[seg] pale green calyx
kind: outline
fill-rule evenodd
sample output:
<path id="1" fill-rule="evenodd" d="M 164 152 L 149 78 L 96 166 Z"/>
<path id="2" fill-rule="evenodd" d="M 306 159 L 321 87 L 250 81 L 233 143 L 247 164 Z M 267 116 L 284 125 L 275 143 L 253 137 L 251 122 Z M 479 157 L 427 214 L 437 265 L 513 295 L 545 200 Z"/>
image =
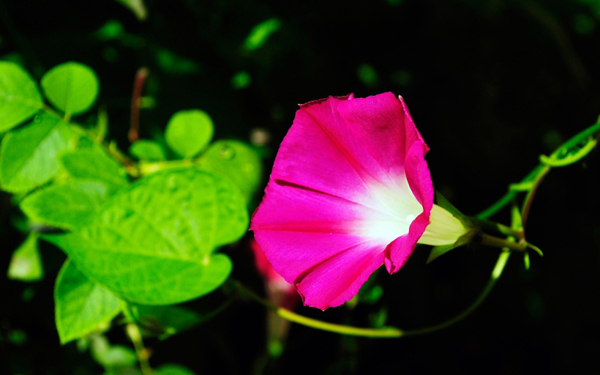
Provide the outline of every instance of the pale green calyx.
<path id="1" fill-rule="evenodd" d="M 417 243 L 422 244 L 435 246 L 450 245 L 455 245 L 461 237 L 462 237 L 472 230 L 462 222 L 459 218 L 440 206 L 434 204 L 430 214 L 430 223 Z"/>

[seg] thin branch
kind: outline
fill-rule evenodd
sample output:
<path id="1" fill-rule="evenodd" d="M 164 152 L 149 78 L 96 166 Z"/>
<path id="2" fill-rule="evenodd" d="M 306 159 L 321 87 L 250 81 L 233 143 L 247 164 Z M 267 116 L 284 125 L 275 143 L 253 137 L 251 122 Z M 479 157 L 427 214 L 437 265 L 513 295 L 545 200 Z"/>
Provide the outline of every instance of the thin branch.
<path id="1" fill-rule="evenodd" d="M 139 138 L 139 133 L 140 123 L 139 118 L 142 93 L 145 82 L 149 74 L 149 69 L 145 67 L 141 67 L 137 72 L 135 77 L 131 105 L 131 109 L 130 130 L 128 134 L 129 141 L 132 143 L 136 142 Z"/>

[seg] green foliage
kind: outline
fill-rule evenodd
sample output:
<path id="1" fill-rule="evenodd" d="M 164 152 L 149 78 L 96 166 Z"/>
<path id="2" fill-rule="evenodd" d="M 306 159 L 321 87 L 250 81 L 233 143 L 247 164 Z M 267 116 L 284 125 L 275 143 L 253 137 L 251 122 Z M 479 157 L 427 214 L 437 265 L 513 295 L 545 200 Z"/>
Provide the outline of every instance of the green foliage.
<path id="1" fill-rule="evenodd" d="M 427 261 L 428 264 L 442 255 L 456 248 L 457 247 L 453 244 L 449 245 L 446 245 L 434 246 L 431 251 Z"/>
<path id="2" fill-rule="evenodd" d="M 181 56 L 165 48 L 159 48 L 156 52 L 156 57 L 157 63 L 160 68 L 167 73 L 174 74 L 186 74 L 195 73 L 200 71 L 200 65 L 196 62 L 187 58 Z"/>
<path id="3" fill-rule="evenodd" d="M 250 32 L 244 43 L 244 48 L 249 51 L 255 50 L 259 48 L 266 42 L 270 35 L 280 29 L 282 25 L 281 21 L 277 18 L 272 18 L 262 22 L 254 27 Z"/>
<path id="4" fill-rule="evenodd" d="M 168 364 L 161 366 L 152 372 L 155 374 L 158 375 L 195 375 L 196 373 L 182 366 L 173 364 Z"/>
<path id="5" fill-rule="evenodd" d="M 161 161 L 166 159 L 165 152 L 160 144 L 156 142 L 147 140 L 140 140 L 131 145 L 130 150 L 130 154 L 131 154 L 140 160 L 151 161 Z"/>
<path id="6" fill-rule="evenodd" d="M 37 113 L 44 105 L 36 84 L 31 78 L 27 72 L 17 65 L 13 63 L 4 61 L 0 61 L 0 133 L 8 130 L 28 119 Z"/>
<path id="7" fill-rule="evenodd" d="M 214 130 L 213 122 L 210 117 L 206 112 L 199 110 L 189 110 L 175 113 L 171 118 L 166 128 L 165 137 L 167 143 L 172 150 L 182 157 L 191 157 L 199 153 L 209 143 L 212 138 Z"/>
<path id="8" fill-rule="evenodd" d="M 145 20 L 147 17 L 147 10 L 146 8 L 143 0 L 115 0 L 119 3 L 120 3 L 127 8 L 141 21 Z"/>
<path id="9" fill-rule="evenodd" d="M 95 33 L 96 38 L 103 41 L 106 41 L 121 38 L 125 33 L 124 28 L 121 23 L 116 20 L 111 20 L 107 22 L 98 30 Z"/>
<path id="10" fill-rule="evenodd" d="M 113 371 L 122 368 L 129 368 L 133 366 L 137 363 L 137 358 L 134 351 L 127 347 L 120 345 L 111 345 L 106 338 L 103 336 L 92 334 L 91 337 L 91 352 L 94 359 L 101 365 L 102 365 L 109 374 L 113 374 Z"/>
<path id="11" fill-rule="evenodd" d="M 63 266 L 56 280 L 55 293 L 55 313 L 56 323 L 61 343 L 63 344 L 86 335 L 102 328 L 107 328 L 110 322 L 121 310 L 120 300 L 113 294 L 104 288 L 94 283 L 84 276 L 71 261 L 67 261 Z"/>
<path id="12" fill-rule="evenodd" d="M 236 140 L 220 140 L 213 143 L 206 151 L 199 160 L 201 169 L 225 178 L 232 182 L 240 191 L 247 202 L 249 202 L 261 183 L 262 175 L 262 165 L 261 160 L 256 152 L 251 147 L 244 143 Z"/>
<path id="13" fill-rule="evenodd" d="M 51 104 L 63 112 L 68 116 L 80 114 L 88 110 L 94 103 L 98 95 L 99 87 L 99 83 L 94 71 L 85 65 L 74 62 L 69 62 L 54 67 L 43 76 L 41 81 L 41 85 L 45 95 Z"/>
<path id="14" fill-rule="evenodd" d="M 232 87 L 237 90 L 246 88 L 250 85 L 251 81 L 251 77 L 250 74 L 244 71 L 242 71 L 237 73 L 232 77 L 231 82 Z"/>
<path id="15" fill-rule="evenodd" d="M 365 63 L 360 65 L 357 69 L 357 75 L 360 80 L 365 86 L 369 87 L 373 87 L 378 84 L 379 80 L 377 72 L 373 66 Z"/>
<path id="16" fill-rule="evenodd" d="M 116 191 L 128 184 L 125 169 L 112 158 L 98 145 L 93 145 L 89 148 L 80 149 L 65 153 L 61 156 L 60 161 L 66 172 L 72 177 L 77 179 L 98 181 L 108 186 L 111 192 Z"/>
<path id="17" fill-rule="evenodd" d="M 248 217 L 242 198 L 234 187 L 213 175 L 191 169 L 180 169 L 155 174 L 145 178 L 114 196 L 92 220 L 88 225 L 67 235 L 46 237 L 65 251 L 83 272 L 93 280 L 105 286 L 126 300 L 143 304 L 161 305 L 172 304 L 192 299 L 211 292 L 226 280 L 231 270 L 231 262 L 227 256 L 213 253 L 217 246 L 235 241 L 243 235 L 247 227 Z"/>
<path id="18" fill-rule="evenodd" d="M 4 137 L 0 150 L 0 183 L 3 189 L 12 192 L 25 192 L 49 181 L 59 169 L 57 155 L 70 147 L 73 134 L 68 125 L 59 118 L 45 114 L 37 115 L 33 122 L 25 126 L 11 131 Z"/>
<path id="19" fill-rule="evenodd" d="M 48 101 L 65 114 L 62 119 L 44 105 L 35 82 L 15 64 L 0 61 L 0 131 L 7 131 L 0 146 L 0 186 L 6 191 L 20 194 L 14 201 L 28 218 L 23 220 L 22 230 L 57 228 L 68 233 L 40 235 L 62 249 L 69 256 L 56 280 L 55 297 L 56 324 L 61 344 L 80 338 L 79 344 L 90 345 L 92 355 L 108 374 L 128 373 L 138 361 L 134 351 L 124 346 L 112 346 L 100 332 L 109 329 L 111 322 L 127 303 L 125 315 L 146 334 L 164 338 L 206 321 L 227 307 L 231 301 L 200 304 L 200 311 L 170 305 L 203 296 L 222 285 L 230 275 L 233 266 L 229 257 L 216 251 L 219 247 L 239 240 L 247 230 L 249 220 L 247 205 L 261 181 L 261 160 L 253 149 L 242 142 L 230 140 L 210 143 L 214 130 L 211 118 L 203 110 L 178 111 L 170 120 L 165 133 L 166 144 L 184 160 L 170 160 L 161 143 L 150 141 L 137 141 L 129 151 L 139 162 L 130 159 L 117 149 L 114 142 L 105 143 L 108 126 L 107 112 L 100 110 L 93 126 L 70 123 L 70 117 L 87 111 L 95 102 L 99 86 L 95 73 L 87 66 L 71 62 L 54 67 L 43 76 L 41 86 Z M 33 232 L 14 253 L 8 272 L 8 278 L 26 281 L 40 280 L 44 273 L 38 247 L 39 233 Z M 118 24 L 109 25 L 98 37 L 106 40 L 119 38 L 124 29 Z M 153 371 L 162 374 L 194 374 L 180 365 L 167 365 Z M 32 117 L 33 121 L 18 128 L 13 128 Z M 128 174 L 137 180 L 131 185 Z M 181 70 L 191 66 L 174 66 Z"/>
<path id="20" fill-rule="evenodd" d="M 132 305 L 131 312 L 136 323 L 142 327 L 149 334 L 159 335 L 164 338 L 176 333 L 190 328 L 210 318 L 210 316 L 202 316 L 196 312 L 182 307 L 174 306 L 162 306 Z"/>
<path id="21" fill-rule="evenodd" d="M 37 281 L 42 279 L 44 275 L 44 272 L 38 246 L 38 238 L 36 234 L 30 234 L 20 247 L 13 253 L 8 270 L 7 275 L 9 279 L 25 281 Z"/>
<path id="22" fill-rule="evenodd" d="M 91 181 L 79 181 L 75 180 L 62 184 L 53 185 L 32 193 L 21 202 L 20 206 L 24 213 L 32 220 L 38 223 L 54 227 L 66 229 L 73 229 L 83 224 L 92 213 L 93 213 L 105 202 L 109 195 L 107 186 L 99 182 Z"/>

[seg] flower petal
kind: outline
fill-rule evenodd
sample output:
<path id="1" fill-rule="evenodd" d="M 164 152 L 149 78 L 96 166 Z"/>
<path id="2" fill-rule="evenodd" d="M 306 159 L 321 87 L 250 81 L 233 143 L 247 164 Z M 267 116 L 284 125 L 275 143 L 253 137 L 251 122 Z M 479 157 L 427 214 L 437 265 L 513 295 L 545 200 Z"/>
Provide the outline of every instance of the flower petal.
<path id="1" fill-rule="evenodd" d="M 365 232 L 364 226 L 375 222 L 386 222 L 390 219 L 388 215 L 354 202 L 338 197 L 278 181 L 271 181 L 266 189 L 265 198 L 253 216 L 251 229 L 275 270 L 292 284 L 303 272 L 346 249 L 365 241 L 370 238 L 360 234 Z M 384 249 L 391 239 L 382 242 L 380 252 Z"/>
<path id="2" fill-rule="evenodd" d="M 356 99 L 341 103 L 338 107 L 339 112 L 344 121 L 352 131 L 353 135 L 376 161 L 380 169 L 380 173 L 385 173 L 392 178 L 388 182 L 393 182 L 397 176 L 404 173 L 405 158 L 411 146 L 416 142 L 425 144 L 414 123 L 402 98 L 398 98 L 389 92 L 362 99 Z"/>
<path id="3" fill-rule="evenodd" d="M 390 274 L 397 272 L 406 262 L 414 249 L 418 240 L 422 236 L 430 222 L 430 214 L 433 204 L 434 192 L 429 171 L 424 156 L 428 149 L 424 143 L 416 142 L 410 149 L 406 157 L 406 173 L 409 184 L 413 193 L 418 201 L 423 207 L 423 212 L 411 223 L 409 233 L 400 237 L 390 244 L 386 250 L 385 266 Z"/>
<path id="4" fill-rule="evenodd" d="M 296 282 L 298 292 L 302 295 L 305 305 L 317 307 L 323 310 L 329 307 L 336 307 L 353 298 L 358 292 L 360 288 L 368 279 L 373 272 L 382 265 L 384 257 L 380 241 L 372 240 L 347 249 L 305 271 Z"/>

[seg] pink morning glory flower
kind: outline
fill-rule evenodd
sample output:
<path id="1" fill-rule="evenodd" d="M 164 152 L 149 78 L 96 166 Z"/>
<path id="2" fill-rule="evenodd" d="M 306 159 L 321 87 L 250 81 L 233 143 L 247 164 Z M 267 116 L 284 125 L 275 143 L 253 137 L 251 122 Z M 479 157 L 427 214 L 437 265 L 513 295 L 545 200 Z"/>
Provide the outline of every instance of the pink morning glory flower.
<path id="1" fill-rule="evenodd" d="M 429 171 L 424 157 L 429 149 L 418 132 L 403 100 L 389 92 L 359 99 L 350 95 L 313 101 L 300 106 L 291 128 L 281 144 L 262 202 L 253 216 L 251 229 L 273 268 L 287 281 L 294 284 L 306 305 L 323 309 L 340 305 L 351 299 L 374 271 L 383 264 L 390 274 L 397 272 L 407 261 L 418 242 L 434 245 L 452 244 L 466 232 L 460 221 L 443 209 L 433 205 L 433 189 Z"/>

